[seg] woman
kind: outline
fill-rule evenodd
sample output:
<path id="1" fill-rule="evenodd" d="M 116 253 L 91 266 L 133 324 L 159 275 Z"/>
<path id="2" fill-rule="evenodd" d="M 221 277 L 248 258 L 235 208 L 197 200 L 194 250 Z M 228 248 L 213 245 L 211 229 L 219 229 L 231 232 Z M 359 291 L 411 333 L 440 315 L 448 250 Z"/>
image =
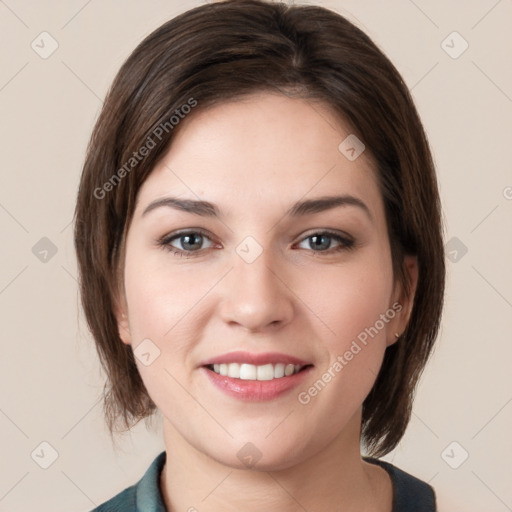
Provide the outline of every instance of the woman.
<path id="1" fill-rule="evenodd" d="M 257 0 L 230 0 L 197 7 L 171 20 L 149 35 L 131 54 L 114 80 L 91 138 L 81 180 L 75 215 L 75 239 L 84 311 L 108 377 L 104 404 L 109 429 L 127 428 L 158 411 L 162 414 L 165 446 L 141 480 L 94 510 L 212 510 L 356 510 L 394 512 L 435 510 L 435 493 L 430 486 L 379 458 L 397 446 L 410 420 L 413 392 L 436 339 L 443 304 L 444 268 L 440 205 L 434 167 L 425 133 L 410 95 L 397 70 L 368 37 L 342 16 L 319 6 L 294 6 Z"/>

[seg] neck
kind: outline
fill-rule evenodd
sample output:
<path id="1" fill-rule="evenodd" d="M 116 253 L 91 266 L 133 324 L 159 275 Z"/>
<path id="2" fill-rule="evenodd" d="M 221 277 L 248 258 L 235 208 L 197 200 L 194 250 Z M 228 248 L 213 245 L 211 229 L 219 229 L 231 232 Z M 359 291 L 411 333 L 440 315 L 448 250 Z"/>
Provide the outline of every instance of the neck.
<path id="1" fill-rule="evenodd" d="M 312 456 L 291 467 L 274 471 L 259 471 L 255 469 L 238 469 L 217 461 L 193 447 L 164 418 L 164 436 L 167 455 L 160 482 L 165 505 L 168 512 L 188 510 L 229 512 L 243 510 L 249 512 L 265 510 L 269 512 L 288 512 L 300 510 L 329 510 L 387 512 L 391 511 L 392 487 L 388 474 L 382 468 L 362 461 L 360 453 L 360 411 L 334 440 Z"/>

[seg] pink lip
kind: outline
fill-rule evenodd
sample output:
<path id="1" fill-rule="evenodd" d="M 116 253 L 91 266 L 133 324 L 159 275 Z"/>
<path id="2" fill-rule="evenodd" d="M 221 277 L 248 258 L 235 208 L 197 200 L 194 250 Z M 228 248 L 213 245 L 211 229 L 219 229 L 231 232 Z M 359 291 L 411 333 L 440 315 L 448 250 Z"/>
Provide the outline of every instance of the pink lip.
<path id="1" fill-rule="evenodd" d="M 244 351 L 235 351 L 226 354 L 211 358 L 200 363 L 200 366 L 203 366 L 216 364 L 243 363 L 255 365 L 276 364 L 280 363 L 287 364 L 293 364 L 306 365 L 310 363 L 293 356 L 280 353 L 271 352 L 258 354 Z"/>
<path id="2" fill-rule="evenodd" d="M 297 386 L 304 380 L 313 368 L 313 366 L 309 366 L 298 373 L 291 376 L 274 379 L 269 381 L 247 380 L 236 379 L 220 375 L 205 367 L 200 369 L 208 378 L 212 384 L 229 396 L 245 401 L 262 401 L 274 399 Z"/>

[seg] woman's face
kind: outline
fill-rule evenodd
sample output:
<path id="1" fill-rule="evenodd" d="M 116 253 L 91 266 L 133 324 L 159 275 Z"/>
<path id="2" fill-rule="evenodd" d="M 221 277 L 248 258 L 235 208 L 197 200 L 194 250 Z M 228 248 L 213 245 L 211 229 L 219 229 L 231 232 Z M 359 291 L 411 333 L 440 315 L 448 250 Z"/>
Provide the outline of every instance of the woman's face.
<path id="1" fill-rule="evenodd" d="M 224 464 L 239 468 L 257 461 L 257 467 L 271 469 L 287 468 L 321 452 L 338 440 L 358 451 L 361 405 L 375 382 L 386 348 L 405 327 L 408 304 L 394 278 L 383 202 L 369 157 L 352 137 L 345 141 L 351 133 L 326 106 L 275 94 L 263 93 L 192 114 L 182 122 L 171 149 L 142 185 L 127 237 L 124 275 L 125 301 L 118 311 L 120 335 L 135 351 L 137 365 L 149 394 L 163 415 L 166 438 L 181 446 L 198 450 Z M 414 282 L 414 260 L 407 261 Z"/>

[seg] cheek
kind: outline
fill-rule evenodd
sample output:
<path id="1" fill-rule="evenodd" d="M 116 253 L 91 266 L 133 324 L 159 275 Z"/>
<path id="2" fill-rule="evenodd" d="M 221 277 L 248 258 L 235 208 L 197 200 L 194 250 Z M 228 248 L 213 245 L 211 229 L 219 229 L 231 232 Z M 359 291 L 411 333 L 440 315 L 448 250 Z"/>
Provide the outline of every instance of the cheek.
<path id="1" fill-rule="evenodd" d="M 125 286 L 128 306 L 132 343 L 135 359 L 139 373 L 150 396 L 160 411 L 167 417 L 182 417 L 182 408 L 186 404 L 191 408 L 186 394 L 178 383 L 184 381 L 182 372 L 189 345 L 189 340 L 193 338 L 190 321 L 194 305 L 197 301 L 193 286 L 185 286 L 186 279 L 181 280 L 175 276 L 169 276 L 169 271 L 146 254 L 141 258 L 135 249 L 126 260 L 125 271 Z M 150 353 L 149 357 L 144 358 L 144 353 Z"/>
<path id="2" fill-rule="evenodd" d="M 336 424 L 343 422 L 348 411 L 353 411 L 359 406 L 370 391 L 378 374 L 386 348 L 386 341 L 389 334 L 388 322 L 395 316 L 390 304 L 393 287 L 391 261 L 384 258 L 374 257 L 360 260 L 358 264 L 319 269 L 303 281 L 300 297 L 308 297 L 307 304 L 309 309 L 318 314 L 322 327 L 321 349 L 322 355 L 317 378 L 299 399 L 300 403 L 307 404 L 311 401 L 315 402 L 314 408 L 318 410 L 331 407 L 334 402 L 341 406 L 333 409 L 332 421 Z"/>
<path id="3" fill-rule="evenodd" d="M 170 262 L 171 255 L 158 251 L 148 251 L 133 245 L 125 260 L 125 285 L 133 347 L 137 366 L 142 379 L 151 397 L 158 407 L 169 416 L 188 401 L 187 395 L 178 383 L 187 383 L 187 371 L 190 367 L 192 350 L 200 338 L 206 321 L 201 300 L 215 284 L 218 280 L 218 275 L 210 268 L 199 269 L 191 274 L 190 268 Z M 147 366 L 143 358 L 137 358 L 143 346 L 150 348 L 152 362 Z M 142 345 L 140 350 L 136 347 L 144 340 L 150 340 L 150 344 Z"/>
<path id="4" fill-rule="evenodd" d="M 352 265 L 338 266 L 324 266 L 308 272 L 308 278 L 300 280 L 300 290 L 298 294 L 304 301 L 310 310 L 315 313 L 325 326 L 327 333 L 324 339 L 330 349 L 343 349 L 346 342 L 355 338 L 362 332 L 372 327 L 389 308 L 393 290 L 391 263 L 375 258 L 363 258 Z M 379 326 L 384 338 L 386 323 L 383 327 L 379 321 Z"/>
<path id="5" fill-rule="evenodd" d="M 195 316 L 198 303 L 219 278 L 210 271 L 198 270 L 191 274 L 190 267 L 182 266 L 171 261 L 172 256 L 158 250 L 148 251 L 138 251 L 134 248 L 127 258 L 125 266 L 125 284 L 130 320 L 130 326 L 132 333 L 140 338 L 149 338 L 159 342 L 165 339 L 181 340 L 189 332 L 184 330 L 185 326 L 190 327 L 190 318 Z"/>

